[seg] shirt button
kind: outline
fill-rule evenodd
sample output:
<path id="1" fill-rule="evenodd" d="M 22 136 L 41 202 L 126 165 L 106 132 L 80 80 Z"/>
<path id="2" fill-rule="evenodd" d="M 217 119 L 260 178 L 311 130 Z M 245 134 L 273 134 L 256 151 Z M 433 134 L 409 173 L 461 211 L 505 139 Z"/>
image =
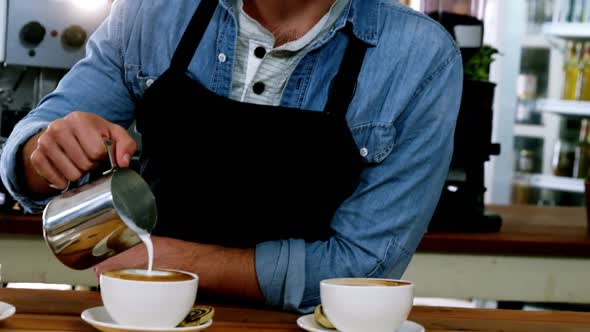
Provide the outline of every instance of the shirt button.
<path id="1" fill-rule="evenodd" d="M 258 58 L 261 59 L 265 56 L 266 52 L 265 48 L 260 46 L 258 47 L 256 47 L 254 51 L 254 55 Z"/>
<path id="2" fill-rule="evenodd" d="M 222 63 L 226 62 L 227 58 L 227 57 L 224 53 L 220 53 L 218 56 L 218 59 L 220 63 Z"/>
<path id="3" fill-rule="evenodd" d="M 360 154 L 362 157 L 366 157 L 368 155 L 368 151 L 366 147 L 365 149 L 364 147 L 360 149 Z"/>
<path id="4" fill-rule="evenodd" d="M 261 82 L 256 82 L 253 86 L 253 92 L 258 95 L 260 95 L 264 92 L 265 88 L 265 84 Z"/>
<path id="5" fill-rule="evenodd" d="M 146 88 L 148 88 L 154 83 L 154 79 L 147 79 L 145 83 Z"/>

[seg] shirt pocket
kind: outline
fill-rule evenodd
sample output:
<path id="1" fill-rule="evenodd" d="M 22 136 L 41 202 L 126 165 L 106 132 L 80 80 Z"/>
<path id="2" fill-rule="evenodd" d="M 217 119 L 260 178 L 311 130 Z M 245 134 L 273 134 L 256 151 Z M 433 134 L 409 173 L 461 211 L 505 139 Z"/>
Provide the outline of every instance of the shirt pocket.
<path id="1" fill-rule="evenodd" d="M 351 132 L 359 150 L 360 155 L 366 164 L 376 164 L 382 162 L 390 154 L 394 147 L 396 134 L 396 130 L 393 124 L 379 123 L 372 123 L 356 126 L 351 128 Z"/>
<path id="2" fill-rule="evenodd" d="M 125 78 L 129 87 L 132 92 L 134 96 L 138 100 L 142 98 L 145 92 L 155 81 L 158 77 L 154 75 L 150 75 L 146 73 L 142 70 L 141 66 L 132 64 L 125 64 Z"/>

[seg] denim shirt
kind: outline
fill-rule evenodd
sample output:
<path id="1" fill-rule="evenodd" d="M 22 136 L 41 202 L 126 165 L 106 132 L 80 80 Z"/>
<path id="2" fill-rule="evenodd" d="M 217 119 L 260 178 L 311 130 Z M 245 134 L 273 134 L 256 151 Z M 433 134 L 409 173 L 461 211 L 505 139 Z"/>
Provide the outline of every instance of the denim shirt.
<path id="1" fill-rule="evenodd" d="M 281 102 L 282 106 L 321 111 L 325 106 L 331 81 L 336 74 L 347 42 L 347 35 L 341 31 L 348 20 L 353 23 L 353 34 L 370 45 L 347 116 L 347 121 L 366 165 L 356 191 L 337 210 L 330 225 L 335 235 L 326 241 L 306 242 L 301 239 L 286 239 L 261 243 L 256 246 L 255 264 L 259 285 L 268 305 L 288 310 L 307 312 L 319 303 L 319 280 L 338 276 L 401 278 L 426 229 L 438 201 L 452 155 L 454 127 L 460 103 L 463 77 L 460 53 L 449 35 L 441 26 L 427 17 L 391 0 L 352 0 L 331 31 L 312 46 L 289 78 Z M 16 126 L 4 148 L 0 167 L 2 179 L 12 195 L 29 211 L 39 211 L 48 200 L 37 201 L 27 196 L 17 180 L 17 153 L 26 140 L 54 120 L 76 110 L 95 113 L 126 128 L 133 122 L 135 105 L 152 82 L 167 69 L 176 47 L 200 0 L 119 0 L 114 2 L 111 15 L 92 36 L 87 46 L 87 56 L 73 67 L 52 93 L 44 98 L 35 110 Z M 221 0 L 189 69 L 189 75 L 215 93 L 225 96 L 230 94 L 233 58 L 236 39 L 236 19 L 229 0 Z"/>

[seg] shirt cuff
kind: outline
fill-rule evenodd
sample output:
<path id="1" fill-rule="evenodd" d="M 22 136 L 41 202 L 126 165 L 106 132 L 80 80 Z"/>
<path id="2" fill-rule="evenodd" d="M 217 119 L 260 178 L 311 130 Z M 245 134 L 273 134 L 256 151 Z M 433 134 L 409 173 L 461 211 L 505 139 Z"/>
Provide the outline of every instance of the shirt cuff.
<path id="1" fill-rule="evenodd" d="M 18 162 L 19 155 L 23 145 L 34 135 L 48 126 L 48 122 L 42 121 L 36 121 L 30 122 L 14 131 L 4 147 L 3 146 L 2 156 L 0 160 L 0 175 L 5 186 L 11 196 L 20 203 L 25 210 L 30 213 L 37 213 L 41 212 L 45 205 L 49 202 L 50 198 L 36 200 L 29 197 L 20 184 L 24 181 L 23 169 L 17 169 L 22 163 Z"/>
<path id="2" fill-rule="evenodd" d="M 267 304 L 273 307 L 278 307 L 288 311 L 299 311 L 305 288 L 305 241 L 301 239 L 290 239 L 288 240 L 271 241 L 261 243 L 256 246 L 255 262 L 258 281 L 262 292 Z"/>

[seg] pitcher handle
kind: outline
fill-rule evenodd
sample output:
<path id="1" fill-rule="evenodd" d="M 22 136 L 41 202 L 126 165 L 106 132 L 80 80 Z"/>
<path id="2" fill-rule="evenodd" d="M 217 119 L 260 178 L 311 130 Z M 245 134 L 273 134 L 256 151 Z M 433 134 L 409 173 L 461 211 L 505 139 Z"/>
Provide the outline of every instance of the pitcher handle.
<path id="1" fill-rule="evenodd" d="M 104 142 L 107 152 L 108 157 L 110 162 L 111 168 L 103 173 L 103 175 L 107 175 L 112 173 L 118 169 L 119 168 L 116 161 L 115 147 L 113 139 L 107 138 Z"/>

